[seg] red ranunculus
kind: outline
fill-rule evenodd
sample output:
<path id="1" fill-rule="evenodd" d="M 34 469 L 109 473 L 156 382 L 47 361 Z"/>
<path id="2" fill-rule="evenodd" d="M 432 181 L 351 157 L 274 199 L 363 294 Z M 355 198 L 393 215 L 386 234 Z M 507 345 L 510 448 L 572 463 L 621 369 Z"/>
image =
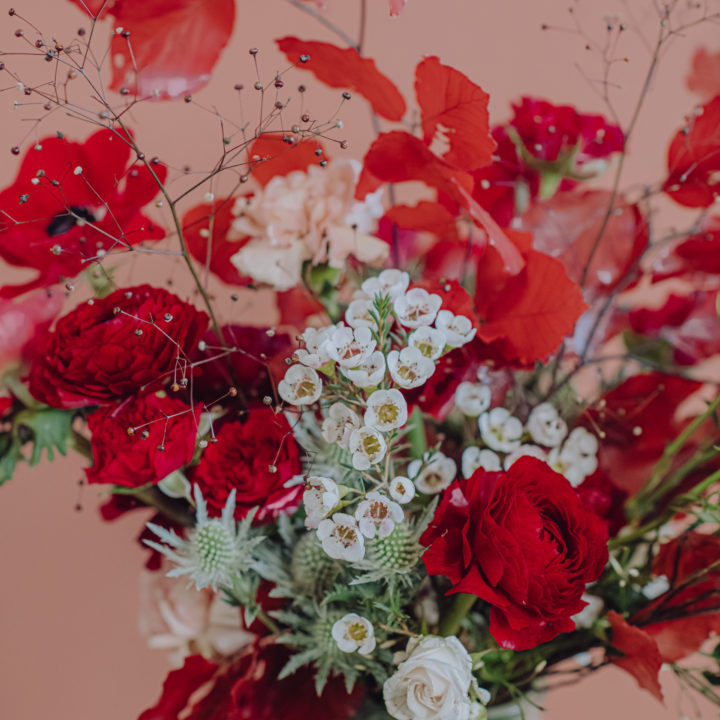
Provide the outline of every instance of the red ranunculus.
<path id="1" fill-rule="evenodd" d="M 157 183 L 143 163 L 131 158 L 131 147 L 120 131 L 100 130 L 81 144 L 59 137 L 42 138 L 25 155 L 14 183 L 0 193 L 0 257 L 11 265 L 36 269 L 39 275 L 23 285 L 0 287 L 0 296 L 11 297 L 34 288 L 48 286 L 66 277 L 75 277 L 100 252 L 119 250 L 146 241 L 164 238 L 164 231 L 141 213 L 141 208 L 152 200 L 159 191 Z M 152 170 L 162 182 L 167 172 L 163 165 L 155 164 Z"/>
<path id="2" fill-rule="evenodd" d="M 121 485 L 127 487 L 139 487 L 148 483 L 157 483 L 172 472 L 191 462 L 194 453 L 198 421 L 203 406 L 189 407 L 179 399 L 170 397 L 162 393 L 151 393 L 135 398 L 130 398 L 119 404 L 101 407 L 89 415 L 88 422 L 92 437 L 93 466 L 85 470 L 89 482 Z"/>
<path id="3" fill-rule="evenodd" d="M 342 677 L 333 675 L 329 678 L 321 696 L 316 695 L 313 673 L 306 665 L 281 681 L 276 678 L 290 657 L 290 650 L 269 638 L 252 644 L 230 663 L 217 669 L 199 656 L 188 657 L 182 669 L 171 672 L 164 684 L 162 696 L 156 705 L 142 714 L 138 720 L 176 720 L 180 716 L 193 720 L 302 720 L 315 717 L 323 717 L 333 720 L 348 720 L 355 715 L 364 695 L 359 682 L 352 693 L 347 693 Z M 205 694 L 197 700 L 197 691 L 211 679 L 213 684 Z"/>
<path id="4" fill-rule="evenodd" d="M 191 481 L 199 486 L 212 514 L 220 514 L 231 491 L 236 489 L 236 518 L 241 519 L 254 507 L 259 506 L 257 521 L 270 521 L 282 513 L 296 509 L 303 488 L 302 484 L 287 488 L 284 483 L 303 471 L 298 446 L 292 434 L 292 430 L 284 415 L 274 413 L 272 409 L 262 406 L 252 408 L 245 419 L 226 423 L 219 430 L 216 443 L 210 444 L 204 452 L 198 465 L 193 468 Z"/>
<path id="5" fill-rule="evenodd" d="M 535 458 L 522 457 L 506 473 L 477 470 L 470 479 L 457 481 L 447 489 L 430 525 L 421 538 L 421 543 L 429 548 L 422 557 L 430 575 L 446 575 L 452 583 L 451 593 L 475 594 L 490 605 L 490 632 L 502 647 L 518 650 L 528 649 L 550 640 L 560 633 L 573 631 L 575 625 L 571 617 L 586 605 L 581 599 L 586 584 L 599 578 L 607 560 L 607 530 L 603 521 L 584 507 L 566 479 Z"/>
<path id="6" fill-rule="evenodd" d="M 192 371 L 188 356 L 204 333 L 208 323 L 207 315 L 163 289 L 142 285 L 118 290 L 105 298 L 91 300 L 77 307 L 58 321 L 53 332 L 48 334 L 43 348 L 34 361 L 30 373 L 30 391 L 36 399 L 57 408 L 71 408 L 97 404 L 107 404 L 134 394 L 149 385 L 174 379 L 179 381 L 190 376 Z"/>

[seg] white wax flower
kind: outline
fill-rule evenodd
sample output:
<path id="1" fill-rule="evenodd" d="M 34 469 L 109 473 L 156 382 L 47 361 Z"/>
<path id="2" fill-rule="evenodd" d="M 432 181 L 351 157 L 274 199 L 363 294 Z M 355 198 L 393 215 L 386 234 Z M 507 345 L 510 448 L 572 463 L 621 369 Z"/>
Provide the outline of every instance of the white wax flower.
<path id="1" fill-rule="evenodd" d="M 408 346 L 417 348 L 423 355 L 431 360 L 436 360 L 441 356 L 447 342 L 445 334 L 440 330 L 427 326 L 422 326 L 413 331 L 408 338 Z"/>
<path id="2" fill-rule="evenodd" d="M 358 504 L 355 515 L 360 530 L 364 536 L 371 539 L 375 537 L 384 538 L 391 534 L 396 524 L 403 521 L 404 517 L 403 511 L 399 504 L 389 499 L 378 492 L 369 492 L 363 501 Z"/>
<path id="3" fill-rule="evenodd" d="M 436 327 L 445 334 L 447 341 L 447 345 L 453 348 L 458 348 L 468 343 L 474 338 L 476 331 L 470 319 L 462 315 L 455 315 L 451 312 L 447 310 L 439 310 L 435 323 Z"/>
<path id="4" fill-rule="evenodd" d="M 392 300 L 405 293 L 409 284 L 409 277 L 408 273 L 397 269 L 385 269 L 378 276 L 370 278 L 364 281 L 361 286 L 362 291 L 371 299 L 377 296 L 389 295 Z"/>
<path id="5" fill-rule="evenodd" d="M 526 456 L 531 456 L 543 461 L 547 461 L 547 456 L 544 450 L 538 446 L 530 444 L 521 444 L 520 446 L 510 453 L 504 458 L 503 464 L 506 471 L 520 458 Z"/>
<path id="6" fill-rule="evenodd" d="M 397 671 L 384 683 L 383 694 L 387 712 L 397 720 L 469 720 L 471 709 L 470 690 L 473 685 L 472 660 L 464 647 L 455 636 L 445 638 L 435 637 L 410 638 L 405 653 L 398 653 L 399 665 Z"/>
<path id="7" fill-rule="evenodd" d="M 402 388 L 409 389 L 421 386 L 431 377 L 435 370 L 435 363 L 423 355 L 416 347 L 406 347 L 400 351 L 394 350 L 387 354 L 387 364 L 393 381 Z"/>
<path id="8" fill-rule="evenodd" d="M 522 422 L 517 418 L 511 415 L 507 408 L 497 407 L 481 415 L 478 420 L 479 427 L 482 439 L 491 449 L 502 452 L 511 452 L 519 446 L 523 430 Z"/>
<path id="9" fill-rule="evenodd" d="M 490 388 L 486 385 L 481 383 L 467 382 L 461 382 L 456 389 L 455 396 L 455 403 L 462 413 L 471 417 L 478 417 L 490 407 L 492 394 Z"/>
<path id="10" fill-rule="evenodd" d="M 385 440 L 380 431 L 373 427 L 365 426 L 352 432 L 349 439 L 349 449 L 352 454 L 353 467 L 358 470 L 367 470 L 370 466 L 379 462 L 384 458 L 387 450 L 387 445 Z"/>
<path id="11" fill-rule="evenodd" d="M 405 327 L 414 328 L 432 324 L 442 304 L 442 298 L 436 294 L 432 294 L 421 288 L 413 288 L 396 298 L 394 302 L 394 311 L 400 323 Z"/>
<path id="12" fill-rule="evenodd" d="M 555 471 L 565 476 L 574 488 L 579 486 L 587 476 L 595 472 L 598 465 L 597 455 L 598 445 L 597 438 L 581 426 L 572 431 L 561 448 L 553 448 L 549 455 L 548 462 Z"/>
<path id="13" fill-rule="evenodd" d="M 357 562 L 364 557 L 365 550 L 363 537 L 353 517 L 343 513 L 335 513 L 331 518 L 323 520 L 319 523 L 317 530 L 317 536 L 320 541 L 325 552 L 333 559 L 344 560 L 351 562 Z"/>
<path id="14" fill-rule="evenodd" d="M 389 492 L 392 498 L 401 504 L 405 504 L 411 501 L 415 495 L 416 490 L 414 484 L 406 476 L 397 476 L 391 480 Z"/>
<path id="15" fill-rule="evenodd" d="M 358 415 L 352 410 L 344 404 L 340 402 L 335 402 L 328 409 L 327 414 L 322 424 L 322 436 L 327 442 L 336 443 L 342 448 L 347 449 L 349 445 L 349 438 L 353 430 L 360 428 L 362 424 Z"/>
<path id="16" fill-rule="evenodd" d="M 414 460 L 408 464 L 408 473 L 418 490 L 427 494 L 437 494 L 450 485 L 455 478 L 457 471 L 456 462 L 438 451 L 430 457 L 426 455 L 421 459 Z"/>
<path id="17" fill-rule="evenodd" d="M 345 320 L 352 328 L 367 327 L 373 329 L 377 328 L 377 324 L 369 312 L 373 309 L 373 301 L 365 299 L 354 299 L 348 306 L 345 313 Z"/>
<path id="18" fill-rule="evenodd" d="M 305 344 L 305 348 L 300 348 L 294 352 L 299 362 L 306 366 L 318 369 L 330 362 L 330 358 L 324 346 L 324 342 L 333 326 L 317 329 L 308 327 L 301 336 Z"/>
<path id="19" fill-rule="evenodd" d="M 467 479 L 472 476 L 477 469 L 482 468 L 487 471 L 494 472 L 502 470 L 500 457 L 494 451 L 484 448 L 482 449 L 476 446 L 469 446 L 464 451 L 461 459 L 462 471 L 463 477 Z"/>
<path id="20" fill-rule="evenodd" d="M 357 651 L 360 655 L 369 655 L 375 648 L 376 644 L 373 625 L 369 620 L 354 613 L 349 613 L 334 623 L 331 633 L 340 650 L 348 653 Z"/>
<path id="21" fill-rule="evenodd" d="M 367 327 L 353 328 L 342 326 L 333 328 L 326 337 L 323 344 L 325 350 L 331 359 L 335 361 L 343 368 L 355 368 L 366 362 L 376 347 L 376 342 L 373 338 L 371 330 Z"/>
<path id="22" fill-rule="evenodd" d="M 531 412 L 525 427 L 534 441 L 540 445 L 548 447 L 555 447 L 561 444 L 567 433 L 567 426 L 565 422 L 559 415 L 555 407 L 547 401 L 536 406 Z"/>
<path id="23" fill-rule="evenodd" d="M 306 479 L 303 497 L 303 504 L 306 512 L 305 527 L 310 528 L 317 528 L 322 520 L 327 517 L 340 500 L 338 485 L 332 480 L 326 477 L 310 476 Z"/>
<path id="24" fill-rule="evenodd" d="M 365 425 L 373 427 L 385 432 L 400 428 L 405 425 L 408 419 L 408 412 L 407 403 L 401 392 L 395 388 L 388 390 L 377 390 L 370 395 L 367 400 L 367 409 L 364 416 Z"/>
<path id="25" fill-rule="evenodd" d="M 317 401 L 322 393 L 322 383 L 317 372 L 312 368 L 297 364 L 288 368 L 284 377 L 278 384 L 278 393 L 285 402 L 296 405 L 308 405 Z"/>
<path id="26" fill-rule="evenodd" d="M 599 446 L 597 438 L 584 427 L 577 427 L 573 429 L 565 442 L 564 447 L 580 457 L 587 458 L 596 457 Z"/>
<path id="27" fill-rule="evenodd" d="M 356 368 L 350 369 L 340 368 L 341 373 L 353 382 L 357 387 L 364 388 L 374 387 L 380 384 L 384 379 L 386 367 L 385 355 L 381 351 L 375 350 L 363 364 Z"/>

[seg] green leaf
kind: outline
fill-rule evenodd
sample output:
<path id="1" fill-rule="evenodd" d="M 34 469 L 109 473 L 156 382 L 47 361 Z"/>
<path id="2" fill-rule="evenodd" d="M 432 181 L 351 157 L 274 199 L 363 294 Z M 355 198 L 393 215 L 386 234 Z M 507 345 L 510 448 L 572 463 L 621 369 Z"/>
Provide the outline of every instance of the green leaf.
<path id="1" fill-rule="evenodd" d="M 29 462 L 31 466 L 37 465 L 41 460 L 43 451 L 47 451 L 47 456 L 50 461 L 54 460 L 56 449 L 63 457 L 67 452 L 67 443 L 72 431 L 71 427 L 74 411 L 67 411 L 48 408 L 39 410 L 25 409 L 16 415 L 13 422 L 13 432 L 16 442 L 21 442 L 29 430 L 33 444 L 31 456 Z"/>
<path id="2" fill-rule="evenodd" d="M 4 484 L 8 480 L 12 479 L 18 459 L 21 458 L 20 449 L 20 443 L 15 440 L 9 432 L 0 433 L 0 485 Z"/>

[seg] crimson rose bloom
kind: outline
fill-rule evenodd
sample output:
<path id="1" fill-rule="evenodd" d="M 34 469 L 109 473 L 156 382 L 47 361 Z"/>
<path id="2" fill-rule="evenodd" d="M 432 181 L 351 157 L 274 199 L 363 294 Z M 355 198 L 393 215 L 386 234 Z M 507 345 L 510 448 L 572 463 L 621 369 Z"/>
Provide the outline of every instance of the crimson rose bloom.
<path id="1" fill-rule="evenodd" d="M 207 315 L 163 289 L 142 285 L 117 291 L 103 299 L 91 300 L 79 306 L 59 320 L 32 365 L 29 380 L 30 391 L 35 398 L 56 408 L 71 408 L 108 403 L 132 395 L 151 383 L 170 380 L 175 371 L 179 379 L 191 373 L 187 357 L 205 331 L 208 323 Z"/>
<path id="2" fill-rule="evenodd" d="M 146 395 L 129 399 L 119 405 L 102 407 L 89 414 L 88 423 L 92 436 L 93 466 L 85 470 L 89 483 L 108 483 L 130 487 L 139 487 L 148 483 L 157 483 L 172 472 L 191 462 L 194 453 L 198 422 L 202 407 L 198 404 L 192 409 L 178 399 L 169 397 L 163 393 L 151 393 Z M 128 434 L 129 428 L 138 428 L 132 435 Z M 148 435 L 143 438 L 143 431 L 147 431 Z"/>
<path id="3" fill-rule="evenodd" d="M 270 521 L 282 513 L 289 512 L 297 507 L 303 486 L 284 487 L 286 482 L 303 471 L 299 451 L 290 426 L 284 415 L 276 415 L 271 408 L 260 406 L 251 409 L 246 420 L 230 422 L 222 426 L 217 435 L 217 442 L 208 446 L 204 452 L 198 465 L 193 467 L 190 479 L 200 487 L 211 514 L 220 515 L 231 490 L 237 490 L 235 518 L 242 519 L 253 507 L 260 506 L 255 520 Z"/>
<path id="4" fill-rule="evenodd" d="M 560 633 L 573 631 L 575 625 L 571 617 L 587 604 L 580 599 L 586 584 L 598 578 L 607 560 L 607 531 L 604 522 L 581 504 L 575 492 L 566 479 L 535 458 L 522 457 L 506 473 L 478 470 L 467 480 L 457 481 L 446 490 L 431 524 L 420 539 L 421 544 L 429 546 L 423 557 L 429 575 L 446 575 L 454 585 L 450 591 L 477 595 L 490 605 L 490 632 L 502 647 L 518 650 L 528 649 L 550 640 Z"/>

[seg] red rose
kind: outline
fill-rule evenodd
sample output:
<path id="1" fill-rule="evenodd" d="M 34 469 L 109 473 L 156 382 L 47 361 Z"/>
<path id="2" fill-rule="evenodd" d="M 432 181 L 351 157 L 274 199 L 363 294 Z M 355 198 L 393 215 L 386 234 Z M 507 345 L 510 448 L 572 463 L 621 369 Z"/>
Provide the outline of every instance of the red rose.
<path id="1" fill-rule="evenodd" d="M 157 483 L 172 472 L 191 462 L 194 453 L 198 422 L 202 406 L 189 407 L 178 399 L 169 397 L 162 393 L 153 393 L 129 399 L 119 405 L 107 406 L 98 409 L 89 415 L 88 422 L 92 437 L 93 466 L 85 470 L 89 482 L 114 484 L 129 487 L 139 487 L 148 483 Z"/>
<path id="2" fill-rule="evenodd" d="M 57 408 L 70 408 L 109 403 L 134 394 L 152 383 L 185 378 L 192 373 L 187 357 L 205 331 L 208 323 L 207 315 L 163 289 L 143 285 L 117 291 L 103 299 L 91 300 L 79 306 L 58 321 L 53 332 L 48 334 L 45 345 L 32 365 L 29 379 L 31 392 L 36 399 Z"/>
<path id="3" fill-rule="evenodd" d="M 126 138 L 111 130 L 103 129 L 91 136 L 83 143 L 72 142 L 60 137 L 45 137 L 25 154 L 15 182 L 0 193 L 0 256 L 11 265 L 37 269 L 39 275 L 23 285 L 0 287 L 0 296 L 11 297 L 31 289 L 57 283 L 64 277 L 74 277 L 88 265 L 87 259 L 96 257 L 99 252 L 120 251 L 144 241 L 162 239 L 166 233 L 141 213 L 141 208 L 152 200 L 159 191 L 158 184 L 144 164 L 131 157 L 131 148 Z M 154 164 L 153 170 L 160 181 L 164 181 L 167 171 L 162 164 Z"/>
<path id="4" fill-rule="evenodd" d="M 181 716 L 191 720 L 301 720 L 323 717 L 332 720 L 348 720 L 355 715 L 364 695 L 358 683 L 352 693 L 347 693 L 342 677 L 330 676 L 321 696 L 316 695 L 314 678 L 311 670 L 305 666 L 280 681 L 276 678 L 290 657 L 290 650 L 269 640 L 259 640 L 247 647 L 231 664 L 218 668 L 197 655 L 186 658 L 184 667 L 170 673 L 164 684 L 162 696 L 156 705 L 142 714 L 138 720 L 176 720 Z M 212 687 L 201 699 L 193 701 L 197 691 L 211 679 Z"/>
<path id="5" fill-rule="evenodd" d="M 477 595 L 490 605 L 490 632 L 502 647 L 518 650 L 528 649 L 550 640 L 560 633 L 573 631 L 575 625 L 571 617 L 586 605 L 581 599 L 586 584 L 599 578 L 607 560 L 607 531 L 602 520 L 582 506 L 575 492 L 566 479 L 535 458 L 522 457 L 506 473 L 477 470 L 470 479 L 457 481 L 446 490 L 432 522 L 421 538 L 421 544 L 429 547 L 423 556 L 429 575 L 446 575 L 453 584 L 451 591 Z"/>
<path id="6" fill-rule="evenodd" d="M 254 507 L 260 507 L 256 520 L 269 521 L 296 508 L 303 488 L 302 484 L 287 488 L 284 483 L 303 471 L 298 446 L 294 439 L 290 425 L 283 414 L 276 415 L 269 407 L 254 407 L 243 421 L 235 421 L 224 424 L 217 434 L 217 442 L 208 446 L 203 453 L 199 464 L 192 469 L 191 481 L 200 487 L 211 514 L 220 515 L 231 490 L 236 489 L 236 518 L 241 519 Z"/>

